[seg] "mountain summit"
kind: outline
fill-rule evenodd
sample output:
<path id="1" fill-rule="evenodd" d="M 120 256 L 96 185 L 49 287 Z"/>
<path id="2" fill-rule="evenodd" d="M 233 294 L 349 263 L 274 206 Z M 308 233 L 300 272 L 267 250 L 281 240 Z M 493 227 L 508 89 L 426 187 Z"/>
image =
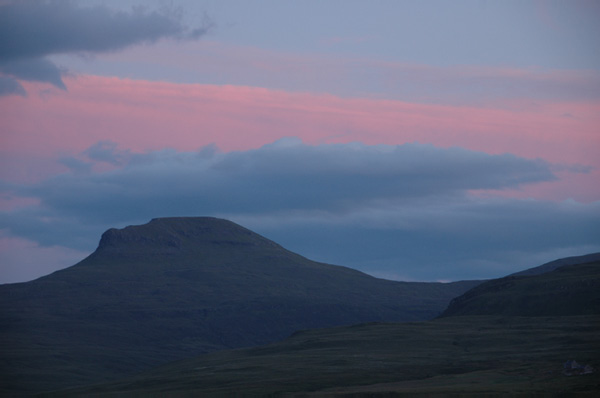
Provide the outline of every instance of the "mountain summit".
<path id="1" fill-rule="evenodd" d="M 132 253 L 136 252 L 173 254 L 188 251 L 198 252 L 210 245 L 220 245 L 249 246 L 274 249 L 275 248 L 282 249 L 279 245 L 259 235 L 228 220 L 209 217 L 175 217 L 171 218 L 154 218 L 148 224 L 137 226 L 131 226 L 121 229 L 111 228 L 102 235 L 97 252 L 102 253 Z"/>
<path id="2" fill-rule="evenodd" d="M 0 392 L 25 390 L 38 391 L 106 380 L 130 374 L 168 361 L 216 350 L 258 345 L 283 339 L 298 330 L 376 321 L 413 321 L 433 318 L 445 308 L 450 300 L 478 283 L 472 281 L 446 284 L 397 282 L 379 279 L 349 268 L 310 261 L 251 231 L 227 220 L 205 217 L 189 218 L 158 218 L 144 225 L 108 230 L 102 236 L 97 250 L 78 264 L 30 282 L 0 286 L 0 339 L 3 343 Z"/>

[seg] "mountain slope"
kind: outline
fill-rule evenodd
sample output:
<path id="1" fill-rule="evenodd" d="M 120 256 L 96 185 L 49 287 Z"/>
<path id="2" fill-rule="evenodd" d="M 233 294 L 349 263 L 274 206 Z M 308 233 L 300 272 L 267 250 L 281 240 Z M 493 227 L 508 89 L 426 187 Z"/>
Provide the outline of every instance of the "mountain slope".
<path id="1" fill-rule="evenodd" d="M 406 283 L 381 280 L 348 268 L 313 262 L 287 250 L 265 238 L 229 221 L 212 218 L 167 218 L 152 220 L 149 224 L 105 231 L 95 253 L 76 265 L 31 282 L 0 286 L 0 348 L 4 361 L 0 363 L 1 387 L 6 391 L 38 391 L 100 381 L 133 373 L 168 361 L 216 350 L 262 344 L 285 338 L 296 330 L 374 321 L 406 321 L 428 319 L 438 315 L 452 299 L 479 282 L 437 283 Z"/>
<path id="2" fill-rule="evenodd" d="M 567 257 L 555 260 L 541 265 L 536 267 L 531 268 L 518 272 L 511 274 L 511 276 L 538 275 L 550 272 L 560 267 L 571 265 L 587 263 L 600 261 L 600 253 L 592 253 L 587 255 Z"/>
<path id="3" fill-rule="evenodd" d="M 590 263 L 566 265 L 546 273 L 535 275 L 510 276 L 485 282 L 475 287 L 453 300 L 441 316 L 474 315 L 546 316 L 564 316 L 600 314 L 600 261 Z"/>
<path id="4" fill-rule="evenodd" d="M 300 332 L 279 343 L 248 349 L 223 351 L 169 364 L 121 381 L 67 391 L 60 391 L 59 396 L 74 396 L 100 394 L 117 394 L 123 397 L 168 395 L 172 397 L 199 396 L 207 397 L 242 396 L 362 397 L 419 396 L 597 396 L 600 391 L 600 299 L 600 262 L 564 266 L 546 274 L 530 276 L 511 276 L 483 283 L 452 303 L 445 316 L 430 321 L 407 323 L 374 323 Z M 571 359 L 589 367 L 574 372 L 563 369 L 563 364 Z"/>

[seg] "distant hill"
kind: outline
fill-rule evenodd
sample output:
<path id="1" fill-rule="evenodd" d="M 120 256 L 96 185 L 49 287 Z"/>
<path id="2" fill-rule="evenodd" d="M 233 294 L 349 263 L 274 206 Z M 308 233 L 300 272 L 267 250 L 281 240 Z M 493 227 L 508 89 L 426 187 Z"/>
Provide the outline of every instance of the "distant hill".
<path id="1" fill-rule="evenodd" d="M 511 275 L 506 277 L 485 282 L 473 288 L 462 295 L 452 300 L 449 306 L 441 316 L 474 315 L 547 316 L 600 315 L 600 261 L 574 265 L 572 261 L 553 262 L 564 265 L 549 272 L 530 275 Z M 584 261 L 592 257 L 583 256 L 580 260 Z"/>
<path id="2" fill-rule="evenodd" d="M 585 255 L 579 256 L 575 256 L 563 258 L 546 263 L 542 265 L 511 274 L 512 276 L 533 275 L 537 275 L 545 273 L 550 272 L 560 267 L 568 265 L 580 264 L 600 261 L 600 253 L 592 253 Z"/>
<path id="3" fill-rule="evenodd" d="M 105 231 L 96 251 L 76 265 L 31 282 L 0 285 L 0 393 L 33 392 L 97 382 L 127 375 L 173 360 L 222 349 L 259 345 L 283 339 L 297 330 L 376 321 L 396 322 L 430 319 L 440 314 L 452 299 L 480 282 L 474 281 L 450 283 L 413 283 L 382 280 L 348 268 L 310 261 L 249 230 L 226 220 L 200 217 L 154 219 L 149 224 Z"/>

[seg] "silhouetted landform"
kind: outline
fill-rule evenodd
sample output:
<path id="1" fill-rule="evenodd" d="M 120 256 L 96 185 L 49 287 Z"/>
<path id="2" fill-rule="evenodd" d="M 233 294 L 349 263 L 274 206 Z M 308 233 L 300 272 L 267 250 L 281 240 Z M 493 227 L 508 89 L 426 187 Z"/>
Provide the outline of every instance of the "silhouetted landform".
<path id="1" fill-rule="evenodd" d="M 562 266 L 596 262 L 600 262 L 600 253 L 592 253 L 587 255 L 567 257 L 552 261 L 536 267 L 527 269 L 519 272 L 514 273 L 508 276 L 516 276 L 537 275 L 545 273 L 550 272 Z"/>
<path id="2" fill-rule="evenodd" d="M 348 268 L 310 261 L 247 229 L 228 221 L 214 218 L 162 218 L 143 225 L 105 231 L 96 251 L 76 265 L 30 282 L 0 286 L 0 393 L 36 392 L 104 381 L 128 375 L 174 360 L 222 349 L 254 346 L 280 340 L 299 330 L 376 321 L 395 322 L 431 319 L 442 312 L 451 299 L 480 283 L 476 281 L 449 283 L 413 283 L 382 280 Z"/>
<path id="3" fill-rule="evenodd" d="M 511 396 L 598 396 L 600 390 L 600 313 L 598 305 L 600 262 L 566 266 L 542 275 L 502 278 L 482 284 L 469 292 L 481 290 L 481 294 L 470 294 L 468 306 L 455 308 L 487 308 L 487 312 L 499 311 L 502 315 L 459 315 L 446 311 L 447 316 L 424 322 L 402 323 L 374 323 L 299 332 L 282 342 L 249 349 L 222 351 L 170 364 L 118 382 L 59 392 L 58 396 L 68 396 L 116 394 L 121 397 L 168 395 L 172 397 L 200 396 L 205 397 L 253 396 L 298 397 L 392 397 L 434 396 L 438 397 Z M 542 297 L 547 298 L 554 310 L 544 304 Z M 537 313 L 530 300 L 540 309 Z M 517 309 L 523 304 L 525 311 Z M 585 310 L 579 308 L 585 302 Z"/>
<path id="4" fill-rule="evenodd" d="M 559 316 L 600 314 L 600 261 L 589 263 L 564 265 L 549 272 L 536 275 L 509 276 L 485 282 L 477 286 L 451 301 L 450 305 L 441 316 L 472 315 L 499 315 L 522 316 Z"/>

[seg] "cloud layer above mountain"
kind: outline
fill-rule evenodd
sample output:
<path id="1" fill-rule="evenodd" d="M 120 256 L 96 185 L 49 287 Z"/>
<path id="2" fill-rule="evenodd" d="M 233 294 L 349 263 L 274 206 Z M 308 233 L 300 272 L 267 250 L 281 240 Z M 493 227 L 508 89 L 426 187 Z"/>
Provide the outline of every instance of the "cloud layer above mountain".
<path id="1" fill-rule="evenodd" d="M 34 184 L 7 186 L 14 196 L 35 199 L 35 204 L 4 213 L 1 220 L 11 235 L 47 246 L 69 244 L 69 249 L 92 250 L 102 231 L 111 227 L 142 223 L 159 216 L 218 215 L 237 221 L 310 257 L 351 266 L 379 275 L 408 279 L 438 279 L 455 275 L 467 277 L 487 277 L 513 270 L 473 269 L 474 258 L 511 250 L 530 250 L 534 241 L 535 252 L 588 243 L 593 246 L 593 236 L 598 234 L 598 206 L 510 199 L 486 198 L 485 191 L 510 189 L 555 179 L 553 171 L 557 166 L 542 160 L 531 160 L 508 154 L 492 155 L 455 147 L 446 149 L 417 143 L 400 145 L 329 144 L 310 146 L 295 138 L 286 138 L 253 150 L 222 153 L 213 145 L 194 152 L 166 150 L 135 154 L 110 142 L 99 142 L 77 156 L 63 159 L 63 163 L 71 166 L 71 171 Z M 447 273 L 432 268 L 449 255 L 451 248 L 463 247 L 466 263 L 461 265 L 450 255 Z"/>

